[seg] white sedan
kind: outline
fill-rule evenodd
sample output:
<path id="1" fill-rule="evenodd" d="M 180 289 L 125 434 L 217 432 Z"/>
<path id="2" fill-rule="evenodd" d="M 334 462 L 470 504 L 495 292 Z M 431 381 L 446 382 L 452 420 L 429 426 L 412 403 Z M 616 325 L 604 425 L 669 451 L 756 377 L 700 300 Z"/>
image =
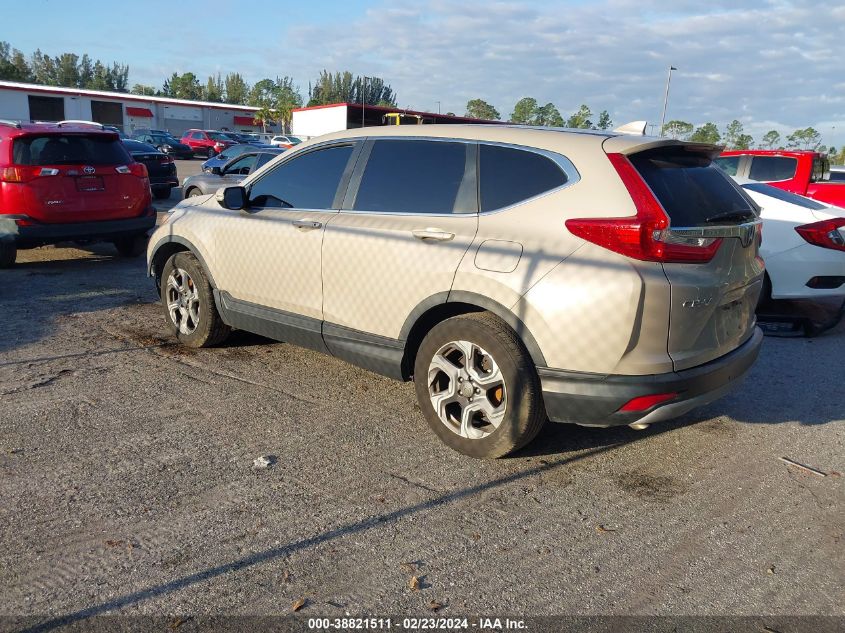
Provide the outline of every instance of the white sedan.
<path id="1" fill-rule="evenodd" d="M 760 252 L 765 262 L 767 273 L 767 291 L 772 299 L 812 299 L 836 297 L 845 299 L 845 209 L 829 205 L 761 183 L 736 179 L 738 183 L 762 209 L 763 239 Z"/>

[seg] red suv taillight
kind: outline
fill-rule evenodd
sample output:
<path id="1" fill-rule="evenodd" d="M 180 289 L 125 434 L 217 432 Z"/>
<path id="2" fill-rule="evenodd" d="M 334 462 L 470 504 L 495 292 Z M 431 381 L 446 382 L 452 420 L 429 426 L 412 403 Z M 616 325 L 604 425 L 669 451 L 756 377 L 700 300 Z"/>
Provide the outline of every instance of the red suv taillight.
<path id="1" fill-rule="evenodd" d="M 573 234 L 595 244 L 634 259 L 666 263 L 701 263 L 710 261 L 719 249 L 721 239 L 693 239 L 674 237 L 669 230 L 669 219 L 663 208 L 636 169 L 622 153 L 608 153 L 608 158 L 625 186 L 635 205 L 637 211 L 636 216 L 601 218 L 568 219 L 565 226 Z"/>
<path id="2" fill-rule="evenodd" d="M 20 183 L 27 182 L 39 177 L 46 176 L 54 176 L 60 174 L 59 169 L 34 166 L 13 166 L 0 169 L 0 181 L 5 182 Z"/>
<path id="3" fill-rule="evenodd" d="M 845 235 L 843 235 L 842 227 L 845 227 L 845 218 L 834 218 L 796 227 L 795 230 L 809 243 L 824 248 L 845 251 Z"/>

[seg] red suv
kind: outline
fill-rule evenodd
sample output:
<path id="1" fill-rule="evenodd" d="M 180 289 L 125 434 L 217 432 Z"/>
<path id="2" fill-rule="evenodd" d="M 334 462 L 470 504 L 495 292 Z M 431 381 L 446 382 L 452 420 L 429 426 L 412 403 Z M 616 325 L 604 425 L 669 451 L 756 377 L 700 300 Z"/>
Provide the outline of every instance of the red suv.
<path id="1" fill-rule="evenodd" d="M 219 131 L 191 129 L 185 132 L 181 140 L 182 143 L 187 145 L 192 149 L 193 153 L 212 158 L 230 146 L 237 144 L 236 140 Z"/>
<path id="2" fill-rule="evenodd" d="M 148 231 L 156 224 L 156 212 L 151 203 L 151 189 L 146 167 L 132 158 L 121 143 L 118 134 L 99 125 L 80 122 L 63 122 L 51 124 L 29 124 L 0 120 L 0 268 L 13 265 L 18 248 L 29 248 L 66 241 L 112 241 L 122 256 L 138 256 L 144 251 Z"/>

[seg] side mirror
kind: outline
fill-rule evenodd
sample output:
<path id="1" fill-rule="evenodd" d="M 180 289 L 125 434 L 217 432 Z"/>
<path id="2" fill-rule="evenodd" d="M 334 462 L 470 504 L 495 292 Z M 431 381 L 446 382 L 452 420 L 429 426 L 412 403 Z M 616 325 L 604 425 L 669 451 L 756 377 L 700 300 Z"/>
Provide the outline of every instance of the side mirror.
<path id="1" fill-rule="evenodd" d="M 213 166 L 211 169 L 211 173 L 218 176 L 222 174 L 221 168 L 218 166 Z"/>
<path id="2" fill-rule="evenodd" d="M 232 186 L 219 189 L 216 193 L 216 198 L 219 204 L 224 208 L 231 210 L 239 210 L 247 208 L 248 202 L 246 191 L 244 187 L 240 186 Z"/>

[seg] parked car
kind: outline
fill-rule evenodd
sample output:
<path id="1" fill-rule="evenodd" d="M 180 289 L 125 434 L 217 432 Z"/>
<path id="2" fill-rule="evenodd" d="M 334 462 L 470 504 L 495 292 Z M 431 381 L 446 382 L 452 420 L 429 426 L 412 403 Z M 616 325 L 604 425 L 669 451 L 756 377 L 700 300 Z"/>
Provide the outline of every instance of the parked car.
<path id="1" fill-rule="evenodd" d="M 218 167 L 222 168 L 234 158 L 243 154 L 260 150 L 266 150 L 277 154 L 285 150 L 283 148 L 263 145 L 259 147 L 249 144 L 240 144 L 231 146 L 216 156 L 208 159 L 202 163 L 201 169 L 206 172 L 211 172 L 214 167 Z"/>
<path id="2" fill-rule="evenodd" d="M 673 417 L 721 396 L 742 378 L 755 360 L 763 337 L 753 315 L 763 283 L 764 266 L 758 253 L 760 220 L 753 202 L 712 162 L 718 147 L 612 133 L 530 129 L 518 126 L 433 125 L 421 127 L 366 128 L 329 134 L 303 144 L 215 195 L 181 203 L 152 237 L 148 251 L 148 269 L 158 285 L 168 324 L 180 342 L 196 348 L 220 344 L 233 327 L 323 351 L 396 379 L 414 380 L 422 412 L 434 432 L 450 447 L 474 457 L 500 457 L 531 441 L 546 419 L 595 426 L 630 425 L 637 429 Z"/>
<path id="3" fill-rule="evenodd" d="M 276 135 L 271 139 L 270 144 L 276 146 L 285 147 L 283 148 L 289 149 L 301 143 L 301 139 L 295 136 L 287 135 Z"/>
<path id="4" fill-rule="evenodd" d="M 118 135 L 121 140 L 129 138 L 127 134 L 121 129 L 115 126 L 109 125 L 103 125 L 103 128 L 107 130 L 112 131 L 118 134 Z"/>
<path id="5" fill-rule="evenodd" d="M 231 159 L 222 166 L 213 166 L 210 171 L 188 177 L 183 181 L 183 190 L 185 198 L 188 198 L 213 193 L 221 187 L 239 183 L 251 173 L 270 161 L 283 152 L 275 148 L 267 150 L 257 151 L 248 151 Z"/>
<path id="6" fill-rule="evenodd" d="M 230 146 L 238 142 L 225 134 L 227 133 L 211 130 L 206 130 L 190 129 L 185 132 L 180 142 L 190 146 L 194 154 L 204 155 L 209 158 L 214 156 Z"/>
<path id="7" fill-rule="evenodd" d="M 845 166 L 841 165 L 830 165 L 830 182 L 845 182 Z"/>
<path id="8" fill-rule="evenodd" d="M 14 264 L 17 250 L 66 241 L 112 241 L 122 256 L 137 256 L 144 251 L 147 233 L 156 223 L 156 213 L 151 203 L 150 183 L 146 166 L 132 158 L 115 132 L 96 124 L 69 122 L 34 124 L 0 121 L 0 268 Z"/>
<path id="9" fill-rule="evenodd" d="M 739 180 L 744 190 L 761 208 L 765 238 L 759 250 L 766 263 L 766 278 L 764 297 L 773 299 L 808 300 L 831 297 L 845 298 L 845 209 L 825 204 L 763 183 Z"/>
<path id="10" fill-rule="evenodd" d="M 830 164 L 826 155 L 819 152 L 804 150 L 731 150 L 722 152 L 716 163 L 731 176 L 761 182 L 765 182 L 775 187 L 837 206 L 845 206 L 845 186 L 840 182 L 830 182 Z"/>
<path id="11" fill-rule="evenodd" d="M 179 141 L 169 133 L 158 130 L 153 130 L 141 131 L 137 130 L 133 133 L 132 138 L 141 142 L 149 144 L 168 155 L 180 159 L 188 159 L 193 158 L 194 153 L 190 146 Z"/>
<path id="12" fill-rule="evenodd" d="M 150 145 L 133 139 L 126 139 L 122 141 L 124 146 L 129 152 L 133 159 L 145 165 L 148 171 L 151 189 L 154 196 L 158 199 L 166 199 L 170 197 L 171 189 L 179 186 L 175 163 L 170 156 Z"/>

